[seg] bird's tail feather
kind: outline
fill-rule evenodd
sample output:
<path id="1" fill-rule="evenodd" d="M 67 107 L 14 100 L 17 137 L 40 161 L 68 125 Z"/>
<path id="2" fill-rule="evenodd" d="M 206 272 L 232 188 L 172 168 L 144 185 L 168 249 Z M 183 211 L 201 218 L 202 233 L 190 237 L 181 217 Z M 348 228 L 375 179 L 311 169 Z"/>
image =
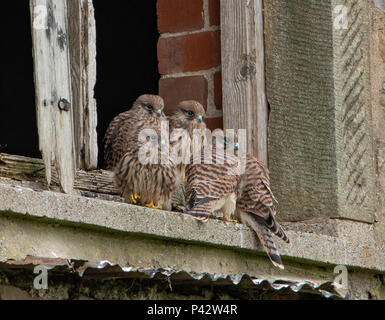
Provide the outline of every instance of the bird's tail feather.
<path id="1" fill-rule="evenodd" d="M 197 205 L 192 208 L 187 208 L 189 209 L 185 210 L 185 213 L 192 216 L 197 219 L 202 221 L 205 222 L 209 219 L 209 203 L 204 203 L 206 204 Z"/>
<path id="2" fill-rule="evenodd" d="M 197 195 L 196 190 L 192 190 L 188 202 L 187 200 L 187 205 L 185 208 L 184 213 L 188 214 L 194 217 L 199 220 L 206 222 L 211 214 L 212 210 L 213 201 L 217 199 L 214 197 L 210 197 L 210 196 L 202 198 L 197 198 Z"/>
<path id="3" fill-rule="evenodd" d="M 283 229 L 280 225 L 276 220 L 272 212 L 269 213 L 267 218 L 265 218 L 259 215 L 258 215 L 251 212 L 249 214 L 260 224 L 267 227 L 270 231 L 276 235 L 284 241 L 288 243 L 290 243 L 290 241 Z"/>
<path id="4" fill-rule="evenodd" d="M 268 256 L 273 264 L 275 266 L 281 269 L 285 269 L 283 264 L 279 253 L 276 247 L 272 237 L 271 233 L 267 227 L 259 223 L 257 219 L 256 220 L 257 215 L 248 212 L 242 211 L 239 218 L 243 223 L 247 225 L 255 232 L 259 239 Z"/>
<path id="5" fill-rule="evenodd" d="M 212 201 L 216 199 L 209 197 L 197 200 L 193 206 L 190 205 L 190 203 L 186 206 L 185 213 L 191 215 L 197 219 L 203 221 L 207 221 L 212 211 L 212 205 L 213 205 Z"/>

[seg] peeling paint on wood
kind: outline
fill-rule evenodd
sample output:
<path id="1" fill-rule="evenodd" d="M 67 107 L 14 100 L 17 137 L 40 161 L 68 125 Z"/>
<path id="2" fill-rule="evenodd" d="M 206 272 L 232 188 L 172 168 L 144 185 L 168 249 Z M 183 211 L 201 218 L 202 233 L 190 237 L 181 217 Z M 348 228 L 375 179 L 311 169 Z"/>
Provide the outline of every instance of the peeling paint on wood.
<path id="1" fill-rule="evenodd" d="M 51 168 L 53 163 L 57 169 L 61 186 L 66 193 L 72 192 L 75 171 L 74 154 L 74 145 L 72 111 L 62 113 L 57 106 L 59 99 L 71 100 L 71 89 L 69 52 L 66 45 L 67 39 L 67 2 L 60 0 L 30 0 L 30 6 L 32 21 L 35 17 L 35 10 L 38 5 L 47 8 L 47 24 L 45 30 L 32 27 L 35 84 L 36 92 L 37 119 L 39 139 L 39 145 L 45 165 L 47 183 L 51 183 Z M 31 25 L 35 26 L 33 20 Z M 60 39 L 59 41 L 53 39 Z"/>
<path id="2" fill-rule="evenodd" d="M 77 168 L 82 169 L 95 169 L 97 165 L 98 152 L 96 127 L 97 123 L 96 101 L 94 98 L 94 88 L 96 80 L 96 31 L 93 5 L 91 0 L 68 0 L 68 14 L 70 50 L 71 67 L 72 97 L 74 109 L 74 122 L 75 138 L 76 158 Z"/>

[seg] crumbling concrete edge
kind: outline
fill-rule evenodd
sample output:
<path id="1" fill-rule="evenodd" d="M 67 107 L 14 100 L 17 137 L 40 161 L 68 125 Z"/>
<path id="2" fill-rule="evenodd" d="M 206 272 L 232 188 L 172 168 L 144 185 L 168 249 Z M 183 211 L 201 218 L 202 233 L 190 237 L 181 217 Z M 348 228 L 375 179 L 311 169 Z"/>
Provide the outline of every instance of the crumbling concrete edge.
<path id="1" fill-rule="evenodd" d="M 58 224 L 73 224 L 84 229 L 99 228 L 103 229 L 107 232 L 121 232 L 190 243 L 200 243 L 205 245 L 226 247 L 230 249 L 244 250 L 243 249 L 263 251 L 257 241 L 252 231 L 243 225 L 213 220 L 203 223 L 189 216 L 180 213 L 161 211 L 127 204 L 47 191 L 38 192 L 28 188 L 23 187 L 0 184 L 0 214 L 17 215 L 34 219 L 45 218 L 53 221 Z M 287 244 L 277 239 L 276 244 L 283 258 L 305 261 L 316 264 L 328 264 L 343 265 L 379 271 L 385 271 L 385 264 L 384 253 L 377 248 L 371 240 L 366 238 L 361 241 L 354 241 L 344 237 L 338 237 L 288 230 L 287 233 L 292 243 Z"/>

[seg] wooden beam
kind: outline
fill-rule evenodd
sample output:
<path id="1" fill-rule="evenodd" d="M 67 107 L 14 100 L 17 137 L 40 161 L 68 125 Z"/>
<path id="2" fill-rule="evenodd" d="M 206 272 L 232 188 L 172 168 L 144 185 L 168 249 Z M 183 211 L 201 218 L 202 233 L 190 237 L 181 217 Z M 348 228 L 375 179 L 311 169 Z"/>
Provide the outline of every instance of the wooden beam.
<path id="1" fill-rule="evenodd" d="M 261 161 L 267 164 L 267 125 L 268 111 L 265 90 L 263 23 L 262 0 L 227 0 L 221 2 L 221 27 L 222 73 L 224 129 L 247 129 L 247 152 L 254 155 Z"/>
<path id="2" fill-rule="evenodd" d="M 45 172 L 48 185 L 51 181 L 51 165 L 54 164 L 57 169 L 61 186 L 66 193 L 72 192 L 75 172 L 75 157 L 73 129 L 73 111 L 70 103 L 72 98 L 71 87 L 70 64 L 68 46 L 67 9 L 67 1 L 59 0 L 30 0 L 31 19 L 33 44 L 34 72 L 36 95 L 37 120 L 39 139 L 39 145 L 46 168 Z"/>
<path id="3" fill-rule="evenodd" d="M 74 112 L 75 145 L 76 151 L 76 163 L 78 169 L 95 169 L 97 166 L 98 153 L 96 124 L 97 122 L 96 100 L 94 98 L 94 88 L 96 80 L 96 32 L 93 6 L 92 1 L 86 0 L 68 0 L 69 45 L 71 65 L 72 101 Z"/>
<path id="4" fill-rule="evenodd" d="M 21 156 L 0 153 L 0 177 L 5 177 L 17 180 L 38 182 L 46 185 L 45 172 L 45 166 L 43 160 Z M 113 180 L 113 174 L 111 171 L 101 170 L 85 171 L 81 170 L 77 170 L 75 177 L 74 186 L 76 190 L 91 192 L 110 195 L 118 195 L 118 191 L 115 186 Z M 57 171 L 54 166 L 52 169 L 52 178 L 51 185 L 59 185 L 59 181 Z"/>

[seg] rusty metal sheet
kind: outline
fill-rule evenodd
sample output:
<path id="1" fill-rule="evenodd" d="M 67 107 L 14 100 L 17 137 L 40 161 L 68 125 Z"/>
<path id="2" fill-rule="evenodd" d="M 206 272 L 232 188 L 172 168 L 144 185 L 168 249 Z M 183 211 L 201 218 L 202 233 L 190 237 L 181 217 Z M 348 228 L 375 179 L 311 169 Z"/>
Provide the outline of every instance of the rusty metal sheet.
<path id="1" fill-rule="evenodd" d="M 293 293 L 308 293 L 322 296 L 328 299 L 343 299 L 348 297 L 340 292 L 332 281 L 327 281 L 320 283 L 316 283 L 305 279 L 300 281 L 281 278 L 277 278 L 273 280 L 269 279 L 252 277 L 247 274 L 223 274 L 201 273 L 190 272 L 183 270 L 175 270 L 164 268 L 148 269 L 128 267 L 122 267 L 107 261 L 93 262 L 78 260 L 44 258 L 27 256 L 24 260 L 16 261 L 11 259 L 4 263 L 0 263 L 0 268 L 21 268 L 32 269 L 37 265 L 43 265 L 52 272 L 64 272 L 77 273 L 80 277 L 89 278 L 132 278 L 151 279 L 167 281 L 171 284 L 183 284 L 192 283 L 195 285 L 204 285 L 208 284 L 218 286 L 246 286 L 264 290 L 271 290 L 280 291 L 288 290 Z"/>

